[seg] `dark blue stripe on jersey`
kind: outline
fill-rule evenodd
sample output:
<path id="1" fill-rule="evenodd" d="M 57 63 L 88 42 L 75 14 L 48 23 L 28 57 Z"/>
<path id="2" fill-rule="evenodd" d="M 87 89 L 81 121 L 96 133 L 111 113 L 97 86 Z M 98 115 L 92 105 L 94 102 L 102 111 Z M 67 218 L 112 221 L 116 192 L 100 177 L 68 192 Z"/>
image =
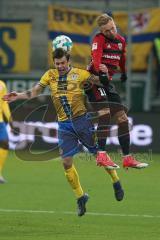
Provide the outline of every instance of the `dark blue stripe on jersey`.
<path id="1" fill-rule="evenodd" d="M 62 107 L 63 105 L 63 109 L 65 113 L 67 116 L 67 117 L 71 117 L 73 114 L 72 109 L 71 111 L 71 106 L 69 105 L 68 100 L 66 96 L 61 96 L 59 97 Z"/>
<path id="2" fill-rule="evenodd" d="M 49 39 L 53 40 L 56 36 L 61 35 L 66 35 L 71 38 L 73 42 L 85 44 L 90 44 L 90 36 L 88 36 L 81 34 L 76 34 L 65 32 L 50 31 L 48 32 L 49 38 Z M 138 43 L 149 42 L 153 41 L 155 37 L 160 37 L 160 32 L 156 32 L 152 33 L 148 33 L 133 35 L 132 38 L 132 42 L 134 43 Z"/>
<path id="3" fill-rule="evenodd" d="M 65 76 L 60 76 L 58 82 L 58 90 L 67 90 L 67 75 L 63 75 Z"/>

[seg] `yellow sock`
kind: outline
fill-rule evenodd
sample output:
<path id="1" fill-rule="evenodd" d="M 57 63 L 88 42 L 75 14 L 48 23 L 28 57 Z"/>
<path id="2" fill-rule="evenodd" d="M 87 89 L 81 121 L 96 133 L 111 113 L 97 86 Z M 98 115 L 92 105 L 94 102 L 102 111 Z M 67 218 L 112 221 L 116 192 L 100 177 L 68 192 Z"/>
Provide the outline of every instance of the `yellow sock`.
<path id="1" fill-rule="evenodd" d="M 8 154 L 8 150 L 0 148 L 0 174 L 1 174 L 4 164 Z"/>
<path id="2" fill-rule="evenodd" d="M 117 174 L 116 170 L 114 170 L 104 169 L 107 171 L 111 178 L 113 183 L 117 182 L 118 180 L 119 182 L 119 178 Z"/>
<path id="3" fill-rule="evenodd" d="M 74 166 L 73 164 L 71 168 L 66 170 L 65 173 L 65 175 L 74 192 L 76 196 L 76 198 L 79 198 L 84 195 L 84 193 L 80 184 L 79 177 L 77 172 Z"/>

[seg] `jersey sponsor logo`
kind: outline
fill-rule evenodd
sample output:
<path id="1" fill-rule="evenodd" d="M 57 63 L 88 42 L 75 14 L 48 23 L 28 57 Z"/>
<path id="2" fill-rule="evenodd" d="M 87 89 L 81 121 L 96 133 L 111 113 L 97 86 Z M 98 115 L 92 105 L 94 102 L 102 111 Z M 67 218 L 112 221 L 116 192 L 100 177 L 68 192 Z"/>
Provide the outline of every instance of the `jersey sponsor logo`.
<path id="1" fill-rule="evenodd" d="M 70 75 L 72 76 L 70 76 L 72 80 L 74 80 L 78 79 L 79 75 L 80 74 L 74 73 L 72 74 Z"/>
<path id="2" fill-rule="evenodd" d="M 97 43 L 93 43 L 92 46 L 92 50 L 96 50 L 98 46 L 98 44 Z"/>
<path id="3" fill-rule="evenodd" d="M 107 48 L 110 49 L 111 47 L 110 43 L 109 45 L 108 43 Z"/>
<path id="4" fill-rule="evenodd" d="M 51 81 L 55 81 L 56 79 L 53 72 L 50 71 L 49 74 L 48 74 Z"/>
<path id="5" fill-rule="evenodd" d="M 103 58 L 111 59 L 120 60 L 120 56 L 116 55 L 110 55 L 107 54 L 103 55 Z"/>
<path id="6" fill-rule="evenodd" d="M 119 50 L 122 50 L 122 43 L 118 43 Z"/>
<path id="7" fill-rule="evenodd" d="M 55 81 L 56 79 L 53 75 L 50 79 L 51 81 Z"/>

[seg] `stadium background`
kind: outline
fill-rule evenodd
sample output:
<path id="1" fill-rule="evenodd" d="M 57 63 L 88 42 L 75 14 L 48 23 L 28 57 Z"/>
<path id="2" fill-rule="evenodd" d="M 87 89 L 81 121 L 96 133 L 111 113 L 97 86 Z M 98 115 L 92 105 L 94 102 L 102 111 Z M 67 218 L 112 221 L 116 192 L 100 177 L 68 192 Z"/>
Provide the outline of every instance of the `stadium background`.
<path id="1" fill-rule="evenodd" d="M 155 96 L 156 86 L 155 63 L 152 51 L 154 37 L 160 37 L 159 6 L 159 1 L 139 1 L 132 3 L 123 1 L 121 4 L 116 1 L 99 1 L 98 8 L 95 0 L 92 3 L 92 7 L 89 1 L 53 1 L 15 1 L 1 1 L 0 37 L 1 48 L 0 49 L 0 78 L 6 82 L 8 87 L 8 91 L 22 91 L 31 87 L 52 64 L 51 59 L 51 40 L 56 36 L 62 33 L 71 37 L 74 43 L 73 52 L 73 57 L 74 65 L 84 68 L 89 61 L 90 49 L 90 44 L 92 37 L 96 31 L 95 24 L 95 19 L 100 12 L 111 10 L 119 30 L 128 40 L 128 81 L 125 87 L 121 85 L 118 75 L 114 80 L 121 93 L 123 103 L 128 107 L 130 119 L 133 123 L 132 140 L 132 151 L 144 151 L 148 149 L 158 152 L 160 151 L 159 147 L 160 133 L 158 128 L 160 107 L 160 98 Z M 10 142 L 10 148 L 25 148 L 29 142 L 34 142 L 33 148 L 51 147 L 53 143 L 57 145 L 56 134 L 56 123 L 53 123 L 53 113 L 50 111 L 44 119 L 45 107 L 51 101 L 47 95 L 39 100 L 35 100 L 33 104 L 25 103 L 21 109 L 16 107 L 21 105 L 18 103 L 11 104 L 11 108 L 14 116 L 14 125 L 17 129 L 16 134 L 9 132 Z M 108 149 L 113 150 L 117 148 L 117 140 L 115 136 L 116 132 L 111 130 Z M 36 120 L 42 127 L 37 127 Z M 30 113 L 36 110 L 36 114 Z M 46 89 L 45 95 L 49 93 Z M 23 123 L 24 118 L 26 120 L 24 125 Z M 29 123 L 32 127 L 28 127 Z M 31 115 L 28 119 L 28 114 Z M 54 120 L 56 118 L 54 113 Z M 39 132 L 38 136 L 35 134 Z"/>
<path id="2" fill-rule="evenodd" d="M 15 132 L 11 132 L 8 126 L 10 142 L 10 150 L 3 173 L 8 183 L 0 186 L 0 239 L 7 240 L 81 240 L 138 240 L 160 240 L 160 215 L 159 211 L 160 207 L 159 174 L 160 156 L 159 152 L 160 132 L 159 124 L 160 118 L 160 98 L 155 96 L 156 87 L 155 62 L 151 51 L 154 37 L 159 36 L 160 28 L 159 14 L 160 0 L 137 0 L 131 1 L 125 0 L 121 1 L 117 0 L 77 0 L 0 0 L 0 78 L 6 82 L 9 91 L 23 91 L 34 85 L 51 64 L 50 57 L 50 39 L 62 29 L 74 39 L 74 60 L 78 65 L 88 61 L 88 57 L 90 36 L 92 37 L 94 25 L 93 20 L 99 12 L 111 10 L 118 25 L 119 30 L 128 38 L 128 72 L 129 80 L 125 87 L 121 85 L 118 76 L 113 80 L 120 90 L 123 101 L 129 109 L 129 119 L 132 126 L 131 136 L 132 148 L 139 160 L 150 163 L 146 170 L 138 171 L 131 168 L 127 173 L 122 168 L 118 171 L 125 191 L 125 199 L 121 202 L 115 201 L 111 183 L 109 177 L 104 174 L 103 169 L 96 167 L 94 158 L 85 152 L 75 158 L 75 164 L 79 172 L 82 184 L 90 196 L 86 216 L 81 219 L 76 216 L 76 202 L 69 186 L 65 179 L 57 147 L 57 130 L 56 115 L 48 94 L 48 90 L 41 96 L 28 102 L 22 101 L 10 104 L 13 115 Z M 111 156 L 115 162 L 121 166 L 121 155 L 117 151 L 118 141 L 117 143 L 115 125 L 111 132 L 113 136 L 108 139 L 108 151 L 112 150 Z M 83 26 L 83 30 L 79 27 Z"/>

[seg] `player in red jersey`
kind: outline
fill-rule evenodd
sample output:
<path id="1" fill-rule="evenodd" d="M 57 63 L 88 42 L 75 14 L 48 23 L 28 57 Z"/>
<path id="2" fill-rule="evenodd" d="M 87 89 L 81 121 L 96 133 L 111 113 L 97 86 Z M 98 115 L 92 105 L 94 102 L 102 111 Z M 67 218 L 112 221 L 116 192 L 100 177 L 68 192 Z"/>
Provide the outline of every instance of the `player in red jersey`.
<path id="1" fill-rule="evenodd" d="M 92 85 L 92 87 L 87 89 L 86 93 L 90 102 L 92 103 L 94 110 L 102 111 L 105 112 L 105 115 L 99 116 L 97 132 L 99 144 L 99 148 L 102 150 L 97 157 L 97 162 L 99 165 L 106 166 L 108 165 L 110 160 L 105 152 L 105 148 L 108 129 L 107 129 L 106 125 L 109 125 L 110 119 L 113 116 L 118 126 L 118 137 L 120 145 L 122 150 L 123 156 L 123 167 L 128 168 L 143 168 L 149 165 L 146 163 L 142 163 L 136 160 L 130 153 L 130 139 L 128 119 L 126 113 L 124 106 L 121 103 L 121 99 L 112 82 L 112 78 L 115 73 L 121 72 L 121 81 L 124 82 L 127 80 L 126 67 L 125 68 L 126 60 L 126 43 L 125 38 L 118 34 L 113 18 L 106 14 L 101 14 L 97 19 L 97 24 L 99 28 L 100 32 L 96 34 L 93 40 L 92 47 L 92 59 L 89 68 L 90 71 L 95 74 L 100 76 L 100 78 L 102 85 L 100 86 L 96 85 Z"/>

